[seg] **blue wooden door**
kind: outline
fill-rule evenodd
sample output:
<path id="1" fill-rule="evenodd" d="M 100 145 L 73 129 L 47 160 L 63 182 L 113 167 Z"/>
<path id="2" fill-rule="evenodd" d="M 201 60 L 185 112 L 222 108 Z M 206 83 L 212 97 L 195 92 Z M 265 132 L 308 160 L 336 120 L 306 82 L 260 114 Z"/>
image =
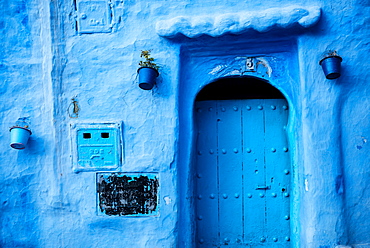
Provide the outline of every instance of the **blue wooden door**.
<path id="1" fill-rule="evenodd" d="M 196 247 L 202 248 L 215 247 L 290 247 L 290 180 L 291 174 L 289 152 L 285 130 L 288 117 L 288 105 L 285 99 L 251 99 L 249 100 L 232 100 L 204 101 L 196 102 L 196 112 L 195 116 L 198 133 L 197 142 L 195 176 L 195 212 L 196 234 L 195 239 Z"/>

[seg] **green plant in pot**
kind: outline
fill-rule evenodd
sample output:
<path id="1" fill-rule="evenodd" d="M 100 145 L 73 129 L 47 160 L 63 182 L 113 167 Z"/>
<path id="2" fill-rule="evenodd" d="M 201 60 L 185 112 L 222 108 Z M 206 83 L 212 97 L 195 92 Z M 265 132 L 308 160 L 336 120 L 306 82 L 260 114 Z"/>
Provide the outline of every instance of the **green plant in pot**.
<path id="1" fill-rule="evenodd" d="M 321 65 L 325 75 L 327 79 L 335 79 L 340 77 L 341 75 L 341 67 L 342 57 L 334 50 L 330 50 L 325 53 L 323 57 L 320 61 L 319 64 Z"/>
<path id="2" fill-rule="evenodd" d="M 154 58 L 152 58 L 150 54 L 151 50 L 143 50 L 140 56 L 143 60 L 139 62 L 139 64 L 140 68 L 138 69 L 139 79 L 139 87 L 142 89 L 147 90 L 151 90 L 156 82 L 156 78 L 160 75 L 158 71 L 159 67 L 155 62 L 154 64 Z"/>

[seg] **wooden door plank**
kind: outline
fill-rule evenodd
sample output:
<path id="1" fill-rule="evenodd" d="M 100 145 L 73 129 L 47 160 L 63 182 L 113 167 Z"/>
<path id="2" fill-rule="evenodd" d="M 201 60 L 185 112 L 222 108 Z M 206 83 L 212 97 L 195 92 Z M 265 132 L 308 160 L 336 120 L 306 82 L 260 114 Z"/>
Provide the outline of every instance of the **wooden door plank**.
<path id="1" fill-rule="evenodd" d="M 286 244 L 289 248 L 289 244 L 284 238 L 289 237 L 290 223 L 289 204 L 287 204 L 289 197 L 285 197 L 289 189 L 289 176 L 284 173 L 285 169 L 288 169 L 289 161 L 288 154 L 285 150 L 288 146 L 285 132 L 285 128 L 287 123 L 288 111 L 282 107 L 287 106 L 287 102 L 282 99 L 264 99 L 265 111 L 265 138 L 266 180 L 271 186 L 266 199 L 266 229 L 267 243 L 271 243 L 270 247 L 277 247 L 278 244 Z"/>
<path id="2" fill-rule="evenodd" d="M 234 245 L 235 244 L 241 244 L 243 237 L 243 229 L 242 192 L 242 141 L 241 116 L 240 101 L 234 100 L 228 100 L 226 101 L 218 101 L 218 142 L 219 172 L 218 176 L 219 180 L 219 205 L 220 239 L 220 244 Z"/>
<path id="3" fill-rule="evenodd" d="M 243 157 L 244 199 L 244 236 L 245 234 L 244 242 L 247 244 L 258 244 L 263 236 L 265 231 L 265 190 L 257 190 L 256 187 L 265 185 L 265 176 L 264 149 L 262 149 L 264 145 L 264 129 L 263 125 L 264 121 L 263 111 L 260 107 L 264 100 L 255 99 L 253 100 L 245 100 L 243 106 L 242 111 L 243 121 L 242 119 L 243 131 Z"/>
<path id="4" fill-rule="evenodd" d="M 197 148 L 195 152 L 197 161 L 194 178 L 196 186 L 194 200 L 196 209 L 195 212 L 195 220 L 197 228 L 196 242 L 198 247 L 206 248 L 211 247 L 219 241 L 218 234 L 218 187 L 217 148 L 217 113 L 216 111 L 217 107 L 216 102 L 212 101 L 196 102 L 196 120 L 198 133 L 197 136 Z"/>

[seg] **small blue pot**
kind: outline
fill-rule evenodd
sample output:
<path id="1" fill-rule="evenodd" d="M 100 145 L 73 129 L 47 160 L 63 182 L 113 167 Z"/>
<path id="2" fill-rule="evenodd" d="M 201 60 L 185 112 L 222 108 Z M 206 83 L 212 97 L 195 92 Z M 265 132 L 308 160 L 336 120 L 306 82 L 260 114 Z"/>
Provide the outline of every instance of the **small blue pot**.
<path id="1" fill-rule="evenodd" d="M 25 148 L 29 138 L 32 133 L 29 129 L 21 127 L 15 126 L 10 128 L 11 136 L 11 141 L 10 146 L 15 149 L 19 149 L 20 150 Z"/>
<path id="2" fill-rule="evenodd" d="M 138 69 L 139 79 L 139 87 L 144 90 L 151 90 L 153 87 L 156 81 L 156 77 L 160 76 L 159 75 L 158 71 L 155 69 L 151 67 L 142 67 Z"/>
<path id="3" fill-rule="evenodd" d="M 341 75 L 341 66 L 342 58 L 339 56 L 330 56 L 323 58 L 319 63 L 322 67 L 325 75 L 327 79 L 335 79 L 340 77 Z"/>

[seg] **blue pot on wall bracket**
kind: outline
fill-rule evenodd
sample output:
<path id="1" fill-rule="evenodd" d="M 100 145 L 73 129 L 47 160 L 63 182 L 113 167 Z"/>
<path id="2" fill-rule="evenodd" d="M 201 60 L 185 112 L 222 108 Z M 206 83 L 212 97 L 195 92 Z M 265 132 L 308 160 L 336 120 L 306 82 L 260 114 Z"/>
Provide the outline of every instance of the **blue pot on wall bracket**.
<path id="1" fill-rule="evenodd" d="M 138 69 L 139 79 L 139 87 L 144 90 L 151 90 L 153 87 L 156 81 L 156 79 L 159 75 L 158 71 L 154 68 L 150 67 L 141 67 Z"/>
<path id="2" fill-rule="evenodd" d="M 342 59 L 338 54 L 337 56 L 336 51 L 334 54 L 330 54 L 321 59 L 319 63 L 322 67 L 325 75 L 327 79 L 335 79 L 340 77 L 341 75 L 341 65 Z"/>
<path id="3" fill-rule="evenodd" d="M 30 129 L 23 127 L 18 126 L 14 126 L 10 128 L 11 136 L 11 140 L 10 145 L 12 148 L 20 150 L 25 148 L 27 144 L 29 138 L 32 133 Z"/>

